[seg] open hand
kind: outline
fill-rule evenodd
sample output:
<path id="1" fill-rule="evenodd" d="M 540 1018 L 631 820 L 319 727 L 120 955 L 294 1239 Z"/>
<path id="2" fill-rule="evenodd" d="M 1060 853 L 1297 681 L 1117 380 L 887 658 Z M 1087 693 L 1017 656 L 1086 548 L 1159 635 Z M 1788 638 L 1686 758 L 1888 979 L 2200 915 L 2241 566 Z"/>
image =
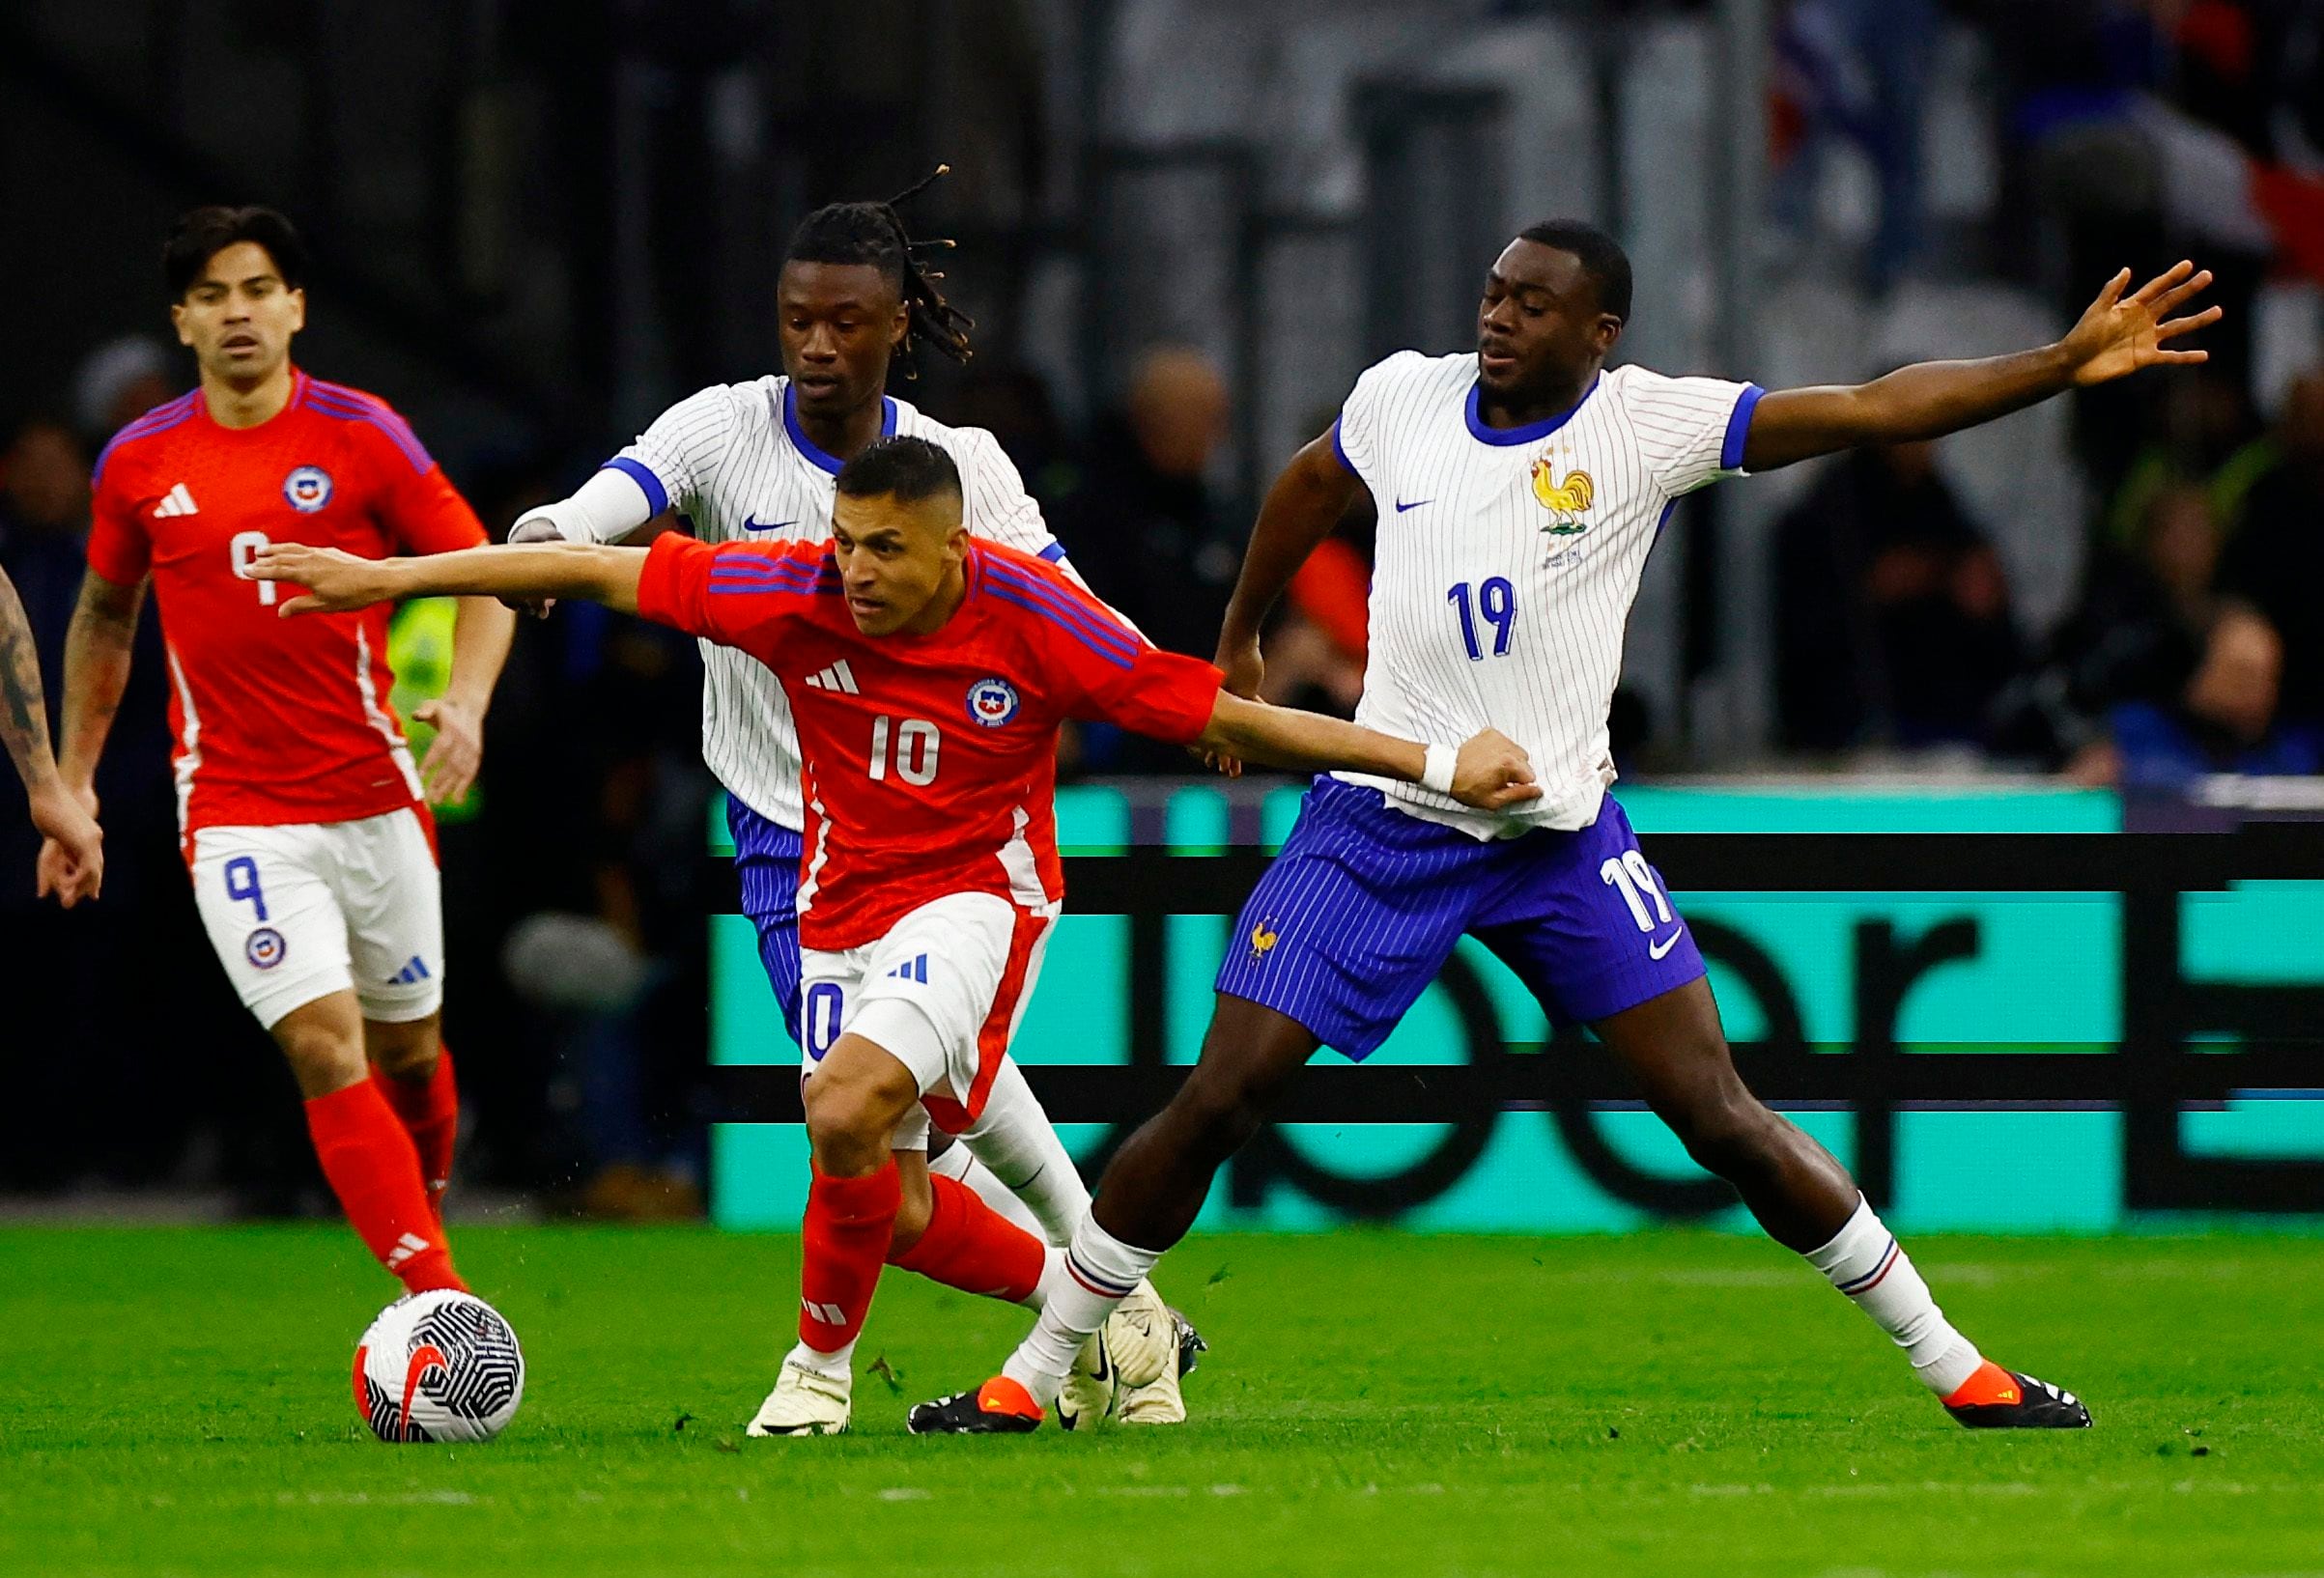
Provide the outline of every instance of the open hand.
<path id="1" fill-rule="evenodd" d="M 431 725 L 437 732 L 420 767 L 427 801 L 434 805 L 453 804 L 465 799 L 474 784 L 482 762 L 483 710 L 466 701 L 446 697 L 419 704 L 412 712 L 413 720 Z"/>
<path id="2" fill-rule="evenodd" d="M 2214 274 L 2185 259 L 2128 296 L 2124 296 L 2133 275 L 2126 268 L 2113 276 L 2060 345 L 2068 359 L 2074 383 L 2080 386 L 2098 384 L 2154 365 L 2202 363 L 2209 355 L 2203 349 L 2168 349 L 2164 343 L 2221 321 L 2225 309 L 2215 304 L 2198 313 L 2173 318 L 2168 315 L 2212 284 Z"/>
<path id="3" fill-rule="evenodd" d="M 278 610 L 281 616 L 355 610 L 398 597 L 387 562 L 363 558 L 337 549 L 292 543 L 270 544 L 254 554 L 248 574 L 255 579 L 291 582 L 305 589 L 304 594 L 285 602 Z"/>
<path id="4" fill-rule="evenodd" d="M 95 794 L 77 796 L 60 787 L 37 792 L 30 798 L 32 820 L 44 838 L 36 866 L 37 897 L 56 896 L 63 908 L 70 909 L 82 899 L 95 899 L 99 895 L 103 871 L 102 833 L 94 817 Z"/>
<path id="5" fill-rule="evenodd" d="M 1452 795 L 1463 803 L 1484 810 L 1497 810 L 1540 798 L 1542 794 L 1525 750 L 1499 731 L 1488 728 L 1461 745 L 1457 759 Z"/>

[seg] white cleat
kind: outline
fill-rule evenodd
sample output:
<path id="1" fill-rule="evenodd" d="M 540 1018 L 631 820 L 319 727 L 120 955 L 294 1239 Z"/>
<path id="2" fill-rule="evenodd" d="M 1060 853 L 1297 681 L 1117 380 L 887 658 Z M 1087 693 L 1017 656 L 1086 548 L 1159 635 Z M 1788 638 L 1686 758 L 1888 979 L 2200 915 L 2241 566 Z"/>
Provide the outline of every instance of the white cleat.
<path id="1" fill-rule="evenodd" d="M 1117 1307 L 1100 1334 L 1116 1373 L 1118 1385 L 1124 1393 L 1149 1386 L 1176 1373 L 1178 1353 L 1176 1318 L 1149 1282 L 1142 1281 L 1134 1291 Z"/>
<path id="2" fill-rule="evenodd" d="M 756 1438 L 837 1434 L 848 1430 L 851 1419 L 852 1378 L 834 1378 L 786 1362 L 775 1386 L 747 1428 L 747 1435 Z"/>
<path id="3" fill-rule="evenodd" d="M 1124 1425 L 1154 1425 L 1182 1423 L 1188 1419 L 1182 1393 L 1182 1378 L 1196 1367 L 1200 1354 L 1208 1347 L 1185 1317 L 1172 1309 L 1173 1361 L 1159 1379 L 1137 1388 L 1121 1387 L 1117 1406 L 1117 1417 Z"/>
<path id="4" fill-rule="evenodd" d="M 1059 1423 L 1067 1431 L 1093 1427 L 1113 1410 L 1117 1399 L 1118 1379 L 1103 1330 L 1084 1341 L 1055 1403 Z"/>

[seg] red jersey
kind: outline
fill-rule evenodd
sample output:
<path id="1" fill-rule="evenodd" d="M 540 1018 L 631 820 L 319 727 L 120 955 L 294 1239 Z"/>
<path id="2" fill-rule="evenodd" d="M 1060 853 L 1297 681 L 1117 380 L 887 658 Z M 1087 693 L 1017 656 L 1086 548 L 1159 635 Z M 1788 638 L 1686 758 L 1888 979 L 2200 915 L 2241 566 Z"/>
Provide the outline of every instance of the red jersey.
<path id="1" fill-rule="evenodd" d="M 152 575 L 171 673 L 171 713 L 182 833 L 207 826 L 344 822 L 416 804 L 421 785 L 398 722 L 385 705 L 394 680 L 385 659 L 389 607 L 284 620 L 277 609 L 297 589 L 245 578 L 252 555 L 270 542 L 333 547 L 369 558 L 472 548 L 488 540 L 478 521 L 400 416 L 378 398 L 297 373 L 285 409 L 252 429 L 220 428 L 199 390 L 158 408 L 123 430 L 99 458 L 88 562 L 105 580 L 131 585 Z"/>
<path id="2" fill-rule="evenodd" d="M 830 544 L 770 541 L 707 544 L 671 533 L 653 543 L 638 588 L 640 614 L 753 655 L 777 674 L 797 719 L 806 807 L 802 878 L 797 898 L 801 944 L 832 951 L 871 944 L 910 911 L 951 892 L 993 892 L 1032 911 L 1056 905 L 1063 890 L 1055 834 L 1054 795 L 1058 725 L 1066 718 L 1099 719 L 1174 743 L 1191 742 L 1208 725 L 1223 677 L 1209 662 L 1159 650 L 1048 561 L 975 538 L 966 556 L 967 596 L 950 620 L 935 634 L 867 636 L 855 628 Z"/>

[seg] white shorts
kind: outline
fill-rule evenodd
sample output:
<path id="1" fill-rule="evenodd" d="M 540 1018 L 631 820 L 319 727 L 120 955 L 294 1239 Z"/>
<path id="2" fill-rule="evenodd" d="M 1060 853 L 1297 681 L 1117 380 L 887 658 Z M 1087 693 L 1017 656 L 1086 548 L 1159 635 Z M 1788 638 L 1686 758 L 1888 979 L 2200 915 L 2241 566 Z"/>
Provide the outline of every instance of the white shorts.
<path id="1" fill-rule="evenodd" d="M 201 828 L 196 833 L 191 870 L 197 905 L 213 945 L 246 1007 L 268 1029 L 298 1006 L 353 987 L 366 1020 L 400 1023 L 423 1019 L 440 1008 L 444 966 L 439 875 L 436 857 L 417 811 L 408 808 L 344 823 Z"/>
<path id="2" fill-rule="evenodd" d="M 1054 920 L 1054 907 L 1030 912 L 994 893 L 956 893 L 929 902 L 900 918 L 883 939 L 843 952 L 802 949 L 803 1083 L 843 1033 L 863 1035 L 898 1058 L 914 1075 L 923 1100 L 898 1126 L 893 1149 L 925 1150 L 930 1122 L 951 1134 L 967 1127 L 979 1112 L 1032 995 Z"/>

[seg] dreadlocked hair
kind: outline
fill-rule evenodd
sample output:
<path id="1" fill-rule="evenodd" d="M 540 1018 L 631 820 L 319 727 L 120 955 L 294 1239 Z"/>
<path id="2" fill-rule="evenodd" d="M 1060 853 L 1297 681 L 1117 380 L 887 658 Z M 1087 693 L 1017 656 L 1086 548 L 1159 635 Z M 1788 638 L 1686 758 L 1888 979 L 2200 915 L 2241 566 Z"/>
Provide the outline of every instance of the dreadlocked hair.
<path id="1" fill-rule="evenodd" d="M 916 241 L 907 231 L 897 209 L 949 172 L 949 165 L 940 165 L 931 174 L 888 202 L 849 202 L 830 204 L 809 213 L 794 232 L 784 261 L 871 266 L 895 285 L 908 310 L 907 329 L 900 350 L 907 378 L 917 378 L 917 345 L 924 339 L 956 363 L 967 363 L 973 354 L 968 335 L 975 322 L 950 304 L 936 285 L 946 276 L 927 266 L 933 255 L 956 246 L 949 238 Z"/>

